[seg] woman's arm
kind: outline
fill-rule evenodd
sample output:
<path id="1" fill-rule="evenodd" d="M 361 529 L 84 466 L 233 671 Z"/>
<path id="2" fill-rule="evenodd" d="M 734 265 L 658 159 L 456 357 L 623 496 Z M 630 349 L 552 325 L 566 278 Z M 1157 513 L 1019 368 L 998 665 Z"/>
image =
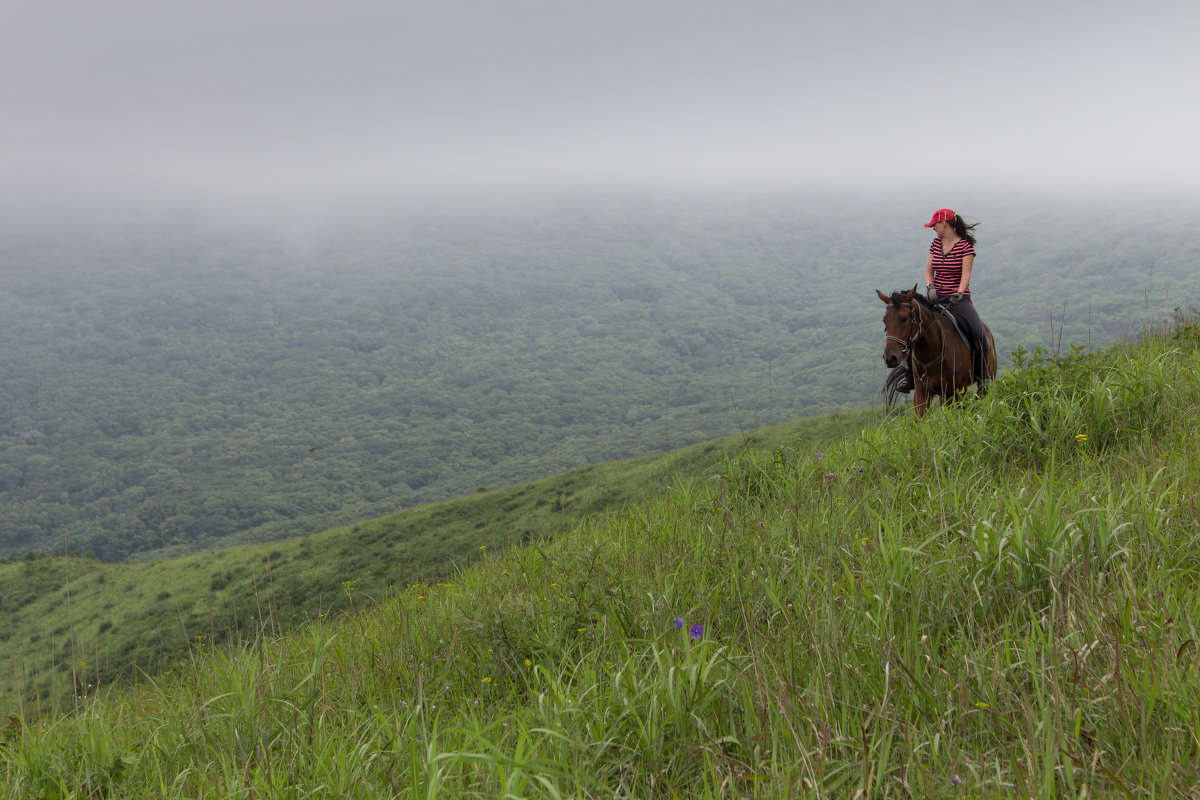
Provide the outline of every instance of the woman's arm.
<path id="1" fill-rule="evenodd" d="M 934 283 L 933 254 L 931 253 L 928 258 L 925 270 L 925 284 L 930 285 Z"/>
<path id="2" fill-rule="evenodd" d="M 965 293 L 969 287 L 971 273 L 975 256 L 972 254 L 963 257 L 962 262 L 962 272 L 958 288 L 958 293 Z"/>

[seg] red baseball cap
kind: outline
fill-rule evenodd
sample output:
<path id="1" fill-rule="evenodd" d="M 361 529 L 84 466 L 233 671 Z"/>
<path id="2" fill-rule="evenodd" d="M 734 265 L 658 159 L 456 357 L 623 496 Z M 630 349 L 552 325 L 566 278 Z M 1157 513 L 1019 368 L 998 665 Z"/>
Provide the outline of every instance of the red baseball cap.
<path id="1" fill-rule="evenodd" d="M 930 221 L 923 226 L 926 227 L 933 227 L 936 223 L 946 221 L 952 221 L 957 215 L 952 209 L 944 208 L 936 211 Z"/>

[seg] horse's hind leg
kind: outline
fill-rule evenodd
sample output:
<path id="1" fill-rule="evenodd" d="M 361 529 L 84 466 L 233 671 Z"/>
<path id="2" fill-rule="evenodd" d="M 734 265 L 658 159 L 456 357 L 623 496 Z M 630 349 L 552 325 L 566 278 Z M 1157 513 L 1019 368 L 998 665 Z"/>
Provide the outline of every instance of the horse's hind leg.
<path id="1" fill-rule="evenodd" d="M 985 326 L 985 330 L 988 346 L 988 350 L 983 359 L 983 379 L 977 382 L 978 394 L 981 397 L 986 396 L 988 389 L 988 384 L 995 379 L 998 368 L 998 360 L 993 337 L 991 331 Z"/>
<path id="2" fill-rule="evenodd" d="M 978 377 L 975 382 L 976 386 L 976 393 L 979 398 L 983 398 L 987 395 L 990 381 L 994 371 L 989 374 L 986 361 L 982 359 L 976 371 Z"/>

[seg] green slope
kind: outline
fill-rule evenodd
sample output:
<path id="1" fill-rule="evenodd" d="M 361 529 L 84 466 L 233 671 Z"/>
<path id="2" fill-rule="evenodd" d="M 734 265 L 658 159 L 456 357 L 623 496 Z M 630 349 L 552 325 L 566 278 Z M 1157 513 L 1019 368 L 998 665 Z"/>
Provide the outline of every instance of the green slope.
<path id="1" fill-rule="evenodd" d="M 723 459 L 748 446 L 771 447 L 793 440 L 820 441 L 833 437 L 842 426 L 856 428 L 879 412 L 868 410 L 807 419 L 649 457 L 591 465 L 538 481 L 475 494 L 285 541 L 232 547 L 204 554 L 146 563 L 107 564 L 94 559 L 70 557 L 28 557 L 0 563 L 0 663 L 11 679 L 0 684 L 0 710 L 65 707 L 90 689 L 156 673 L 187 658 L 195 649 L 286 632 L 299 624 L 373 601 L 394 587 L 446 578 L 485 555 L 517 544 L 554 538 L 588 516 L 616 511 L 669 490 L 675 477 L 719 473 Z"/>
<path id="2" fill-rule="evenodd" d="M 1025 359 L 996 382 L 986 401 L 937 410 L 924 420 L 863 418 L 816 444 L 786 431 L 722 460 L 717 447 L 667 484 L 665 464 L 644 463 L 642 502 L 584 520 L 549 540 L 497 553 L 466 531 L 477 559 L 451 581 L 398 589 L 374 606 L 231 649 L 193 648 L 194 663 L 139 689 L 102 693 L 62 718 L 26 709 L 0 736 L 0 771 L 12 797 L 337 797 L 342 798 L 579 797 L 1186 797 L 1200 792 L 1196 651 L 1200 630 L 1196 419 L 1200 406 L 1200 329 L 1187 328 L 1095 355 Z"/>

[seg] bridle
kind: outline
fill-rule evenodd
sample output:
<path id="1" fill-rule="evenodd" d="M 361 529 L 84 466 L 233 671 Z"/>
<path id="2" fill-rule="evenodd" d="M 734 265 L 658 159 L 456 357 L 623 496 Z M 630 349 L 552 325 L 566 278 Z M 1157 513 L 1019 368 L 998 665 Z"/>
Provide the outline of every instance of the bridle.
<path id="1" fill-rule="evenodd" d="M 917 330 L 906 340 L 885 333 L 885 341 L 894 342 L 901 346 L 903 361 L 908 364 L 914 376 L 922 385 L 925 390 L 929 393 L 929 388 L 924 378 L 932 368 L 937 366 L 944 360 L 946 353 L 946 341 L 943 335 L 940 354 L 933 360 L 925 363 L 917 362 L 913 356 L 913 348 L 924 336 L 931 327 L 938 324 L 936 319 L 932 318 L 927 322 L 920 308 L 915 302 L 894 304 L 896 308 L 909 308 L 913 313 L 913 317 L 918 320 Z"/>

